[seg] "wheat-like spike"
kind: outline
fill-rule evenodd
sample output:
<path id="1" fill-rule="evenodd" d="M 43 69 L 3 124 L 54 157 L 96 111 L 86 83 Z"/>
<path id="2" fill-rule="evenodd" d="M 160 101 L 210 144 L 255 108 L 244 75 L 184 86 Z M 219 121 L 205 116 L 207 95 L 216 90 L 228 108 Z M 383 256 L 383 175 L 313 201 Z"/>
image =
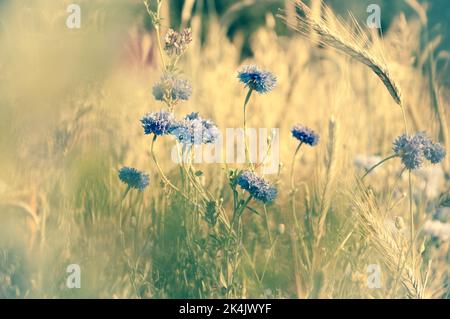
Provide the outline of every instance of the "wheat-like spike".
<path id="1" fill-rule="evenodd" d="M 336 17 L 326 5 L 322 6 L 325 13 L 325 17 L 314 17 L 311 12 L 310 8 L 299 0 L 295 0 L 297 7 L 303 16 L 297 14 L 297 23 L 292 23 L 292 19 L 287 19 L 286 14 L 279 14 L 278 17 L 285 21 L 288 26 L 308 38 L 319 43 L 333 48 L 346 54 L 367 66 L 380 78 L 397 104 L 402 105 L 401 91 L 391 76 L 388 69 L 383 61 L 382 52 L 375 52 L 374 48 L 369 49 L 368 45 L 370 41 L 366 33 L 364 32 L 355 19 L 352 19 L 356 31 L 342 20 Z M 311 36 L 311 29 L 319 36 L 315 37 Z"/>
<path id="2" fill-rule="evenodd" d="M 406 252 L 406 247 L 400 247 L 394 239 L 391 233 L 386 230 L 377 205 L 373 197 L 361 183 L 357 181 L 359 192 L 352 194 L 354 212 L 359 222 L 360 231 L 365 235 L 370 237 L 375 249 L 384 257 L 383 260 L 390 271 L 394 274 L 398 271 L 398 265 L 399 257 Z M 401 283 L 406 289 L 410 297 L 415 298 L 423 298 L 423 289 L 421 281 L 417 278 L 412 265 L 406 264 L 403 271 L 400 275 Z"/>

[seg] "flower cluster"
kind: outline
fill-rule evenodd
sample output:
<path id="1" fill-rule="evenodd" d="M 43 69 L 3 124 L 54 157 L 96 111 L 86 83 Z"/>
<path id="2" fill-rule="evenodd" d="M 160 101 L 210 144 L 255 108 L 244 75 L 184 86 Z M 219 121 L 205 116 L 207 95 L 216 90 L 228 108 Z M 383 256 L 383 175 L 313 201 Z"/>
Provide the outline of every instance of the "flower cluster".
<path id="1" fill-rule="evenodd" d="M 319 135 L 312 130 L 304 126 L 297 124 L 291 130 L 293 137 L 300 141 L 302 143 L 307 144 L 311 146 L 316 146 L 319 140 Z"/>
<path id="2" fill-rule="evenodd" d="M 164 110 L 159 110 L 161 111 L 146 114 L 140 120 L 143 128 L 146 135 L 152 134 L 159 135 L 165 135 L 170 134 L 172 128 L 175 122 L 175 119 L 173 114 Z"/>
<path id="3" fill-rule="evenodd" d="M 152 92 L 155 99 L 159 101 L 169 101 L 174 102 L 183 101 L 187 101 L 190 97 L 192 93 L 192 87 L 189 81 L 175 74 L 171 73 L 166 73 L 161 77 L 160 82 L 156 83 L 153 87 Z"/>
<path id="4" fill-rule="evenodd" d="M 424 154 L 425 158 L 431 162 L 432 164 L 436 164 L 440 162 L 444 159 L 446 155 L 446 151 L 444 147 L 439 143 L 430 143 L 424 150 Z"/>
<path id="5" fill-rule="evenodd" d="M 141 190 L 145 189 L 149 184 L 149 175 L 146 174 L 134 168 L 128 167 L 123 167 L 119 170 L 118 175 L 120 180 L 124 183 L 128 185 L 128 187 Z"/>
<path id="6" fill-rule="evenodd" d="M 165 44 L 164 49 L 169 56 L 175 55 L 178 56 L 182 55 L 186 50 L 189 43 L 192 42 L 192 33 L 190 28 L 186 28 L 180 33 L 171 29 L 169 29 L 165 36 Z"/>
<path id="7" fill-rule="evenodd" d="M 270 72 L 261 70 L 258 66 L 252 65 L 244 66 L 238 74 L 238 79 L 243 83 L 250 89 L 262 94 L 267 93 L 273 90 L 276 85 L 277 79 L 275 75 Z"/>
<path id="8" fill-rule="evenodd" d="M 237 184 L 243 189 L 249 192 L 251 196 L 260 201 L 264 203 L 270 203 L 275 200 L 277 195 L 277 191 L 276 187 L 272 186 L 266 181 L 262 178 L 258 177 L 255 173 L 248 171 L 244 171 L 238 176 L 237 180 Z"/>
<path id="9" fill-rule="evenodd" d="M 401 158 L 402 162 L 407 169 L 411 170 L 419 168 L 423 165 L 424 159 L 428 160 L 433 164 L 440 163 L 447 153 L 440 143 L 435 143 L 427 136 L 425 132 L 419 132 L 412 136 L 403 134 L 396 139 L 393 144 L 393 150 L 395 154 Z"/>
<path id="10" fill-rule="evenodd" d="M 195 145 L 214 143 L 220 134 L 220 132 L 216 125 L 210 120 L 204 119 L 200 117 L 198 113 L 194 112 L 194 113 L 189 114 L 182 120 L 175 123 L 174 124 L 171 130 L 171 134 L 175 136 L 179 142 L 185 145 L 190 145 L 197 144 Z"/>

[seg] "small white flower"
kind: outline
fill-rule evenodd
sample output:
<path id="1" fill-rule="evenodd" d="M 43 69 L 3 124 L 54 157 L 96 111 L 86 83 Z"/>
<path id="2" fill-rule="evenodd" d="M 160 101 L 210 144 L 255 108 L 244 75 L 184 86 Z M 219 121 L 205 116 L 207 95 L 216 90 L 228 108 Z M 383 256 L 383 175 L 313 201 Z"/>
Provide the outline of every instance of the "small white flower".
<path id="1" fill-rule="evenodd" d="M 440 194 L 445 182 L 445 176 L 444 172 L 442 168 L 438 166 L 429 166 L 420 169 L 414 170 L 413 173 L 417 178 L 414 187 L 418 195 L 421 194 L 425 194 L 428 199 L 433 199 L 437 198 Z"/>
<path id="2" fill-rule="evenodd" d="M 369 169 L 381 161 L 381 157 L 379 156 L 373 156 L 361 154 L 359 154 L 355 156 L 354 160 L 354 164 L 357 168 L 362 169 L 368 170 Z"/>
<path id="3" fill-rule="evenodd" d="M 450 224 L 448 223 L 443 223 L 439 221 L 431 220 L 429 220 L 425 222 L 423 229 L 426 234 L 439 238 L 442 241 L 446 241 L 450 239 Z"/>

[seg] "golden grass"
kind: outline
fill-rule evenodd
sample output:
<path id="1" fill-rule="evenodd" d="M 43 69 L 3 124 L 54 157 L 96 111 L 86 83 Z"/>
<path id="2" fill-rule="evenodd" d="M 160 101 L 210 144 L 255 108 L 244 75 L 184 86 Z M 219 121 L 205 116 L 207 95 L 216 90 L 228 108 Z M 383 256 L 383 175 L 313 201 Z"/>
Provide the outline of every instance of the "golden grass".
<path id="1" fill-rule="evenodd" d="M 356 154 L 390 155 L 392 140 L 404 131 L 402 114 L 395 105 L 401 102 L 407 111 L 407 118 L 411 131 L 425 130 L 435 137 L 447 135 L 448 111 L 444 103 L 445 89 L 429 89 L 429 78 L 411 62 L 421 50 L 418 43 L 421 25 L 398 17 L 385 37 L 372 39 L 392 58 L 387 65 L 368 47 L 361 48 L 361 37 L 345 39 L 347 27 L 336 20 L 315 22 L 311 20 L 300 21 L 311 27 L 322 37 L 319 41 L 346 53 L 363 64 L 327 47 L 318 47 L 302 37 L 278 37 L 275 32 L 271 12 L 266 26 L 254 32 L 252 39 L 253 59 L 240 61 L 240 39 L 227 39 L 217 20 L 210 19 L 205 43 L 201 45 L 199 30 L 205 21 L 196 16 L 183 15 L 194 31 L 194 42 L 179 65 L 194 85 L 192 100 L 175 108 L 177 117 L 195 111 L 215 121 L 220 128 L 242 127 L 242 103 L 246 92 L 236 79 L 236 72 L 243 63 L 256 63 L 278 75 L 278 86 L 271 94 L 253 97 L 248 107 L 248 127 L 280 128 L 280 174 L 266 177 L 276 182 L 280 193 L 275 204 L 267 207 L 274 245 L 269 242 L 264 218 L 249 212 L 243 215 L 243 251 L 237 264 L 226 263 L 221 226 L 211 228 L 194 206 L 161 183 L 150 155 L 151 140 L 142 134 L 138 119 L 145 113 L 163 107 L 152 99 L 151 87 L 160 77 L 154 36 L 140 31 L 128 36 L 124 30 L 142 30 L 142 26 L 122 11 L 115 12 L 104 29 L 89 21 L 85 28 L 74 32 L 44 24 L 45 15 L 36 15 L 40 31 L 28 19 L 21 17 L 17 6 L 9 11 L 8 24 L 16 34 L 0 34 L 0 81 L 8 80 L 0 88 L 0 182 L 0 204 L 27 202 L 36 188 L 38 193 L 36 238 L 29 245 L 33 248 L 12 258 L 10 246 L 0 246 L 0 279 L 20 278 L 0 288 L 1 297 L 50 297 L 189 298 L 224 297 L 395 298 L 448 297 L 448 242 L 438 245 L 421 231 L 421 227 L 439 207 L 439 199 L 418 191 L 414 199 L 414 210 L 418 248 L 414 264 L 408 251 L 409 232 L 391 227 L 397 216 L 409 221 L 406 180 L 397 178 L 401 163 L 395 160 L 380 168 L 361 184 L 357 179 L 364 172 L 352 165 Z M 199 180 L 217 200 L 227 215 L 233 203 L 225 165 L 203 164 L 195 167 L 205 173 Z M 303 123 L 321 133 L 321 141 L 316 148 L 301 147 L 296 168 L 297 192 L 290 192 L 289 164 L 296 146 L 289 129 L 296 123 Z M 142 193 L 133 192 L 122 202 L 123 187 L 115 174 L 121 165 L 133 166 L 151 173 L 151 186 Z M 180 186 L 178 166 L 170 161 L 171 139 L 164 139 L 154 147 L 162 168 L 173 182 Z M 82 289 L 66 289 L 66 266 L 74 263 L 82 267 Z M 372 290 L 366 285 L 368 264 L 381 264 L 382 288 Z M 296 196 L 295 224 L 292 217 L 291 196 Z M 54 3 L 43 1 L 40 5 L 48 10 L 56 10 Z M 447 178 L 437 193 L 445 193 L 449 186 Z M 227 278 L 233 267 L 237 269 L 235 279 Z M 280 224 L 286 225 L 286 232 L 276 232 Z M 255 204 L 254 209 L 263 213 L 262 206 Z M 370 71 L 381 77 L 381 83 Z"/>

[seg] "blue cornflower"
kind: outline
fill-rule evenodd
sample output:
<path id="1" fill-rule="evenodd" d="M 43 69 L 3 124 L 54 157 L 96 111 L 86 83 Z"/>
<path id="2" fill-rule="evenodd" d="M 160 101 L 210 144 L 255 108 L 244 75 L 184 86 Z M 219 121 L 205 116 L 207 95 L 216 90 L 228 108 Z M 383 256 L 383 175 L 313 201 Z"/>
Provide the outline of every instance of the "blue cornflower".
<path id="1" fill-rule="evenodd" d="M 264 203 L 270 203 L 274 201 L 277 196 L 277 191 L 276 187 L 272 186 L 266 181 L 262 178 L 258 177 L 255 173 L 248 171 L 244 171 L 238 176 L 237 180 L 237 184 L 243 189 L 249 192 L 251 196 L 260 201 Z"/>
<path id="2" fill-rule="evenodd" d="M 439 163 L 446 155 L 446 151 L 442 145 L 438 143 L 434 143 L 426 134 L 425 132 L 419 132 L 412 136 L 404 134 L 398 137 L 393 144 L 393 151 L 401 158 L 404 165 L 409 169 L 413 169 L 420 168 L 422 165 L 425 158 L 433 164 Z"/>
<path id="3" fill-rule="evenodd" d="M 170 100 L 173 102 L 181 101 L 185 101 L 189 99 L 192 93 L 192 87 L 189 81 L 175 74 L 171 73 L 166 73 L 161 77 L 160 82 L 154 85 L 152 91 L 155 99 L 159 101 L 163 101 Z"/>
<path id="4" fill-rule="evenodd" d="M 243 67 L 238 73 L 238 79 L 243 83 L 249 88 L 257 92 L 262 94 L 267 93 L 273 90 L 276 85 L 277 79 L 275 75 L 270 72 L 261 70 L 258 66 L 253 65 L 249 65 Z"/>
<path id="5" fill-rule="evenodd" d="M 144 133 L 148 135 L 148 134 L 163 135 L 169 134 L 171 129 L 175 122 L 174 115 L 171 113 L 164 110 L 159 110 L 161 111 L 146 114 L 140 120 L 144 129 Z"/>
<path id="6" fill-rule="evenodd" d="M 197 112 L 189 114 L 182 120 L 174 124 L 171 130 L 171 134 L 175 136 L 181 144 L 189 145 L 196 144 L 196 145 L 214 143 L 219 136 L 220 132 L 216 125 L 210 120 L 206 119 L 202 119 Z"/>
<path id="7" fill-rule="evenodd" d="M 431 142 L 424 133 L 420 132 L 413 136 L 409 136 L 405 134 L 403 134 L 396 139 L 393 144 L 393 150 L 401 159 L 406 168 L 410 170 L 419 168 L 422 166 L 424 157 L 424 148 Z"/>
<path id="8" fill-rule="evenodd" d="M 122 167 L 118 172 L 119 179 L 124 183 L 128 185 L 128 187 L 137 189 L 142 190 L 146 188 L 149 184 L 149 175 L 146 174 L 134 168 L 128 167 Z"/>
<path id="9" fill-rule="evenodd" d="M 439 143 L 432 143 L 428 145 L 427 145 L 424 150 L 424 154 L 425 158 L 429 160 L 432 164 L 436 164 L 440 162 L 444 159 L 446 155 L 446 151 L 444 147 Z"/>
<path id="10" fill-rule="evenodd" d="M 318 142 L 320 137 L 319 136 L 319 135 L 312 130 L 304 126 L 298 124 L 293 127 L 291 131 L 294 138 L 295 138 L 301 142 L 307 144 L 311 146 L 315 146 Z"/>

